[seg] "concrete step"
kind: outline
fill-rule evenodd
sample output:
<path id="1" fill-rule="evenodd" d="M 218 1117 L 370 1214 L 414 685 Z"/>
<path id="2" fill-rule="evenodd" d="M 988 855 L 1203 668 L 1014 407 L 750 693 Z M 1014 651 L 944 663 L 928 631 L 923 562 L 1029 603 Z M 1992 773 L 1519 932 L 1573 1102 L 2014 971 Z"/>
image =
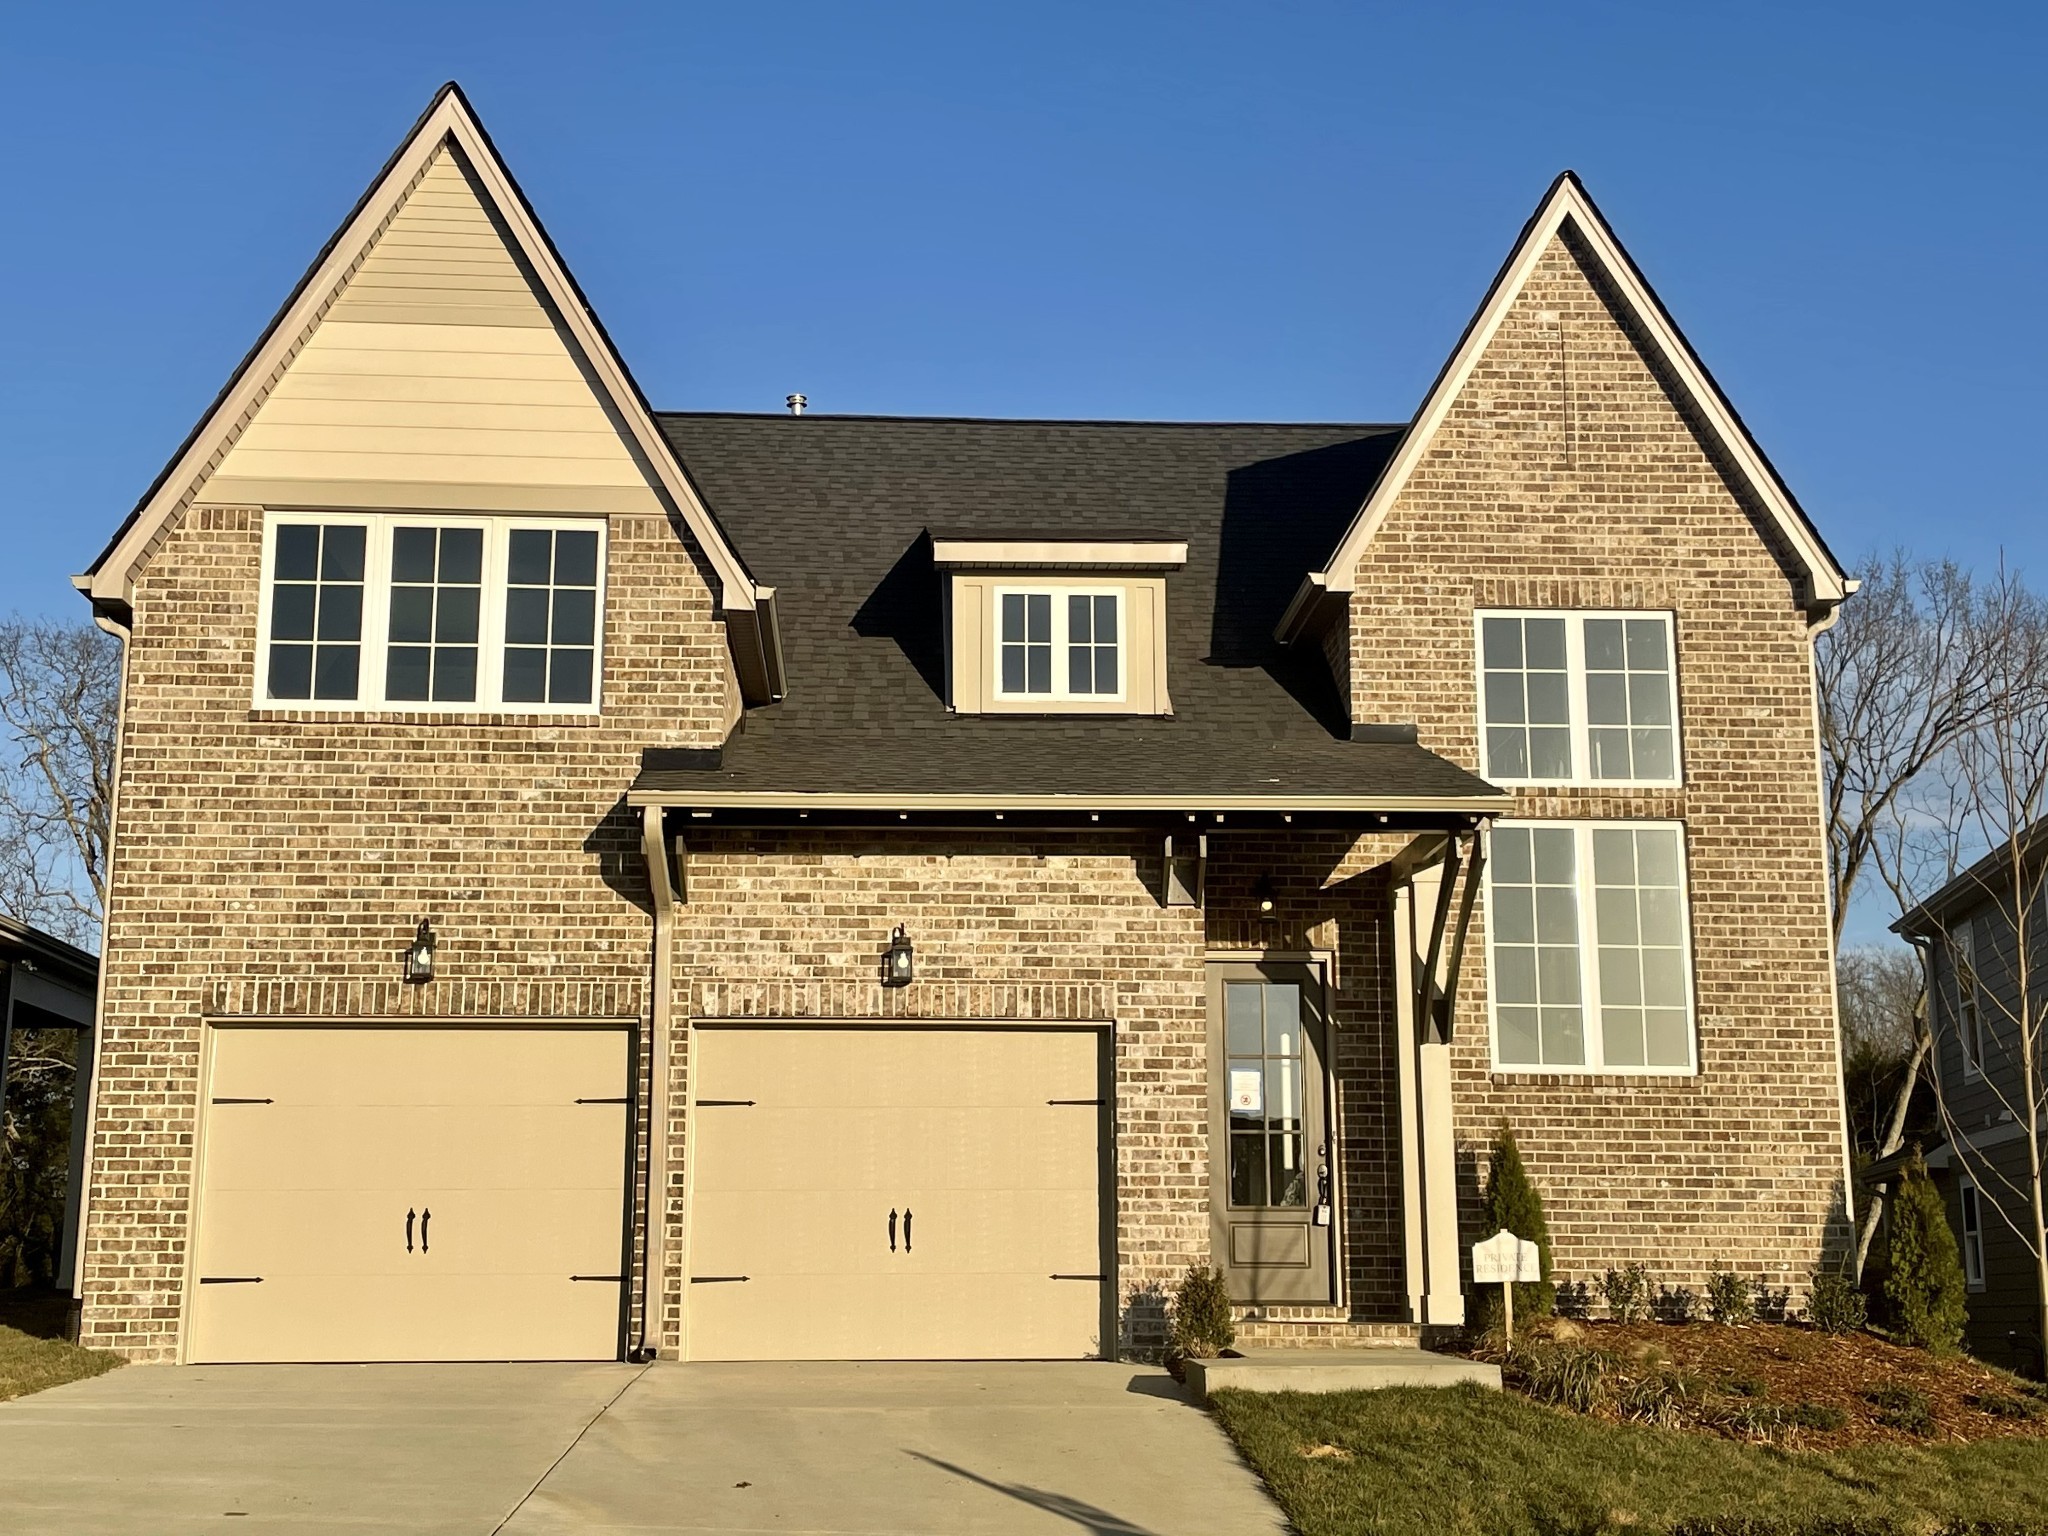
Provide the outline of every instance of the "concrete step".
<path id="1" fill-rule="evenodd" d="M 1498 1366 L 1408 1347 L 1382 1346 L 1361 1348 L 1249 1348 L 1218 1358 L 1185 1361 L 1188 1385 L 1202 1399 L 1219 1390 L 1328 1392 L 1371 1389 L 1393 1386 L 1448 1386 L 1469 1382 L 1498 1390 L 1502 1381 Z"/>
<path id="2" fill-rule="evenodd" d="M 1236 1322 L 1236 1343 L 1240 1350 L 1255 1348 L 1306 1348 L 1421 1347 L 1424 1341 L 1424 1327 L 1417 1324 L 1354 1321 L 1341 1314 L 1313 1317 L 1276 1318 L 1270 1315 L 1243 1318 Z"/>

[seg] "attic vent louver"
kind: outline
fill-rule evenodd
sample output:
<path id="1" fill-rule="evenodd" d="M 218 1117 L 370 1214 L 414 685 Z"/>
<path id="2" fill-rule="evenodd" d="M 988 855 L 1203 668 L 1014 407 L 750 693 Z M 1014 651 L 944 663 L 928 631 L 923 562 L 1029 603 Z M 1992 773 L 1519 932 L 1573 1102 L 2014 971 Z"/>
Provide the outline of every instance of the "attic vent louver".
<path id="1" fill-rule="evenodd" d="M 790 414 L 795 415 L 803 414 L 808 399 L 803 393 L 791 393 L 786 398 L 786 404 Z"/>

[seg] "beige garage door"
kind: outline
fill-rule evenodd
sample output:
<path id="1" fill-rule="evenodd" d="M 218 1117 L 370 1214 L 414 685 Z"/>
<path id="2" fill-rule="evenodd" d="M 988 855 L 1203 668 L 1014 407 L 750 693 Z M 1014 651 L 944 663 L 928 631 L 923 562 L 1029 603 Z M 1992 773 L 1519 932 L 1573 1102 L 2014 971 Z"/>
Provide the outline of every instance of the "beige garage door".
<path id="1" fill-rule="evenodd" d="M 202 1361 L 615 1359 L 621 1330 L 629 1036 L 619 1028 L 214 1028 L 189 1357 Z"/>
<path id="2" fill-rule="evenodd" d="M 1102 1354 L 1108 1286 L 1103 1222 L 1102 1035 L 1090 1030 L 923 1028 L 699 1027 L 693 1040 L 695 1158 L 690 1213 L 689 1355 L 699 1359 L 1085 1358 Z"/>

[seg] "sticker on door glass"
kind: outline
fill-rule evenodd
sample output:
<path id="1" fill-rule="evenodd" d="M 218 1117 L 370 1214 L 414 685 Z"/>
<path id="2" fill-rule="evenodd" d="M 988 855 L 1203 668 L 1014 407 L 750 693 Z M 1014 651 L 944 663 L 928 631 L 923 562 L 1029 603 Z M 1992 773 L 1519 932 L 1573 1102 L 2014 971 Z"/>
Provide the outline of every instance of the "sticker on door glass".
<path id="1" fill-rule="evenodd" d="M 1259 1115 L 1263 1113 L 1263 1073 L 1259 1067 L 1246 1068 L 1232 1068 L 1229 1073 L 1229 1107 L 1232 1114 Z"/>

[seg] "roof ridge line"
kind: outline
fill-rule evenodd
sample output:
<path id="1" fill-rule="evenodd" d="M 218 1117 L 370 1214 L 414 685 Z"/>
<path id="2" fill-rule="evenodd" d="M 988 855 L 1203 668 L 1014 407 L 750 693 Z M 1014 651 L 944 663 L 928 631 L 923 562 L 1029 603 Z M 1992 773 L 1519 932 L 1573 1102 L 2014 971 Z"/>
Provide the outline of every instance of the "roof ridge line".
<path id="1" fill-rule="evenodd" d="M 872 423 L 1071 426 L 1209 429 L 1234 427 L 1336 430 L 1404 431 L 1412 424 L 1408 421 L 1361 422 L 1353 421 L 1225 420 L 1059 417 L 1021 417 L 818 412 L 808 410 L 800 417 L 782 411 L 678 410 L 655 409 L 652 413 L 657 419 L 715 419 L 864 422 Z"/>

